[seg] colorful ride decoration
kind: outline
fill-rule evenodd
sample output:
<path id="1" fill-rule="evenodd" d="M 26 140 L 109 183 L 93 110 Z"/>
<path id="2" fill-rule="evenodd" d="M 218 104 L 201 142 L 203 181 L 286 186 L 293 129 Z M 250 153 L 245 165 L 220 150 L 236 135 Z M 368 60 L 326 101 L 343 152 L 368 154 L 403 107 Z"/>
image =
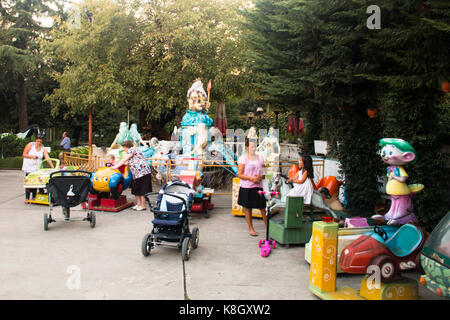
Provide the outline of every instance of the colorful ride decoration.
<path id="1" fill-rule="evenodd" d="M 256 149 L 256 153 L 262 156 L 264 160 L 265 171 L 265 175 L 270 179 L 279 169 L 279 163 L 281 150 L 280 148 L 279 139 L 278 135 L 273 127 L 270 127 L 266 137 L 260 142 Z"/>
<path id="2" fill-rule="evenodd" d="M 379 268 L 382 282 L 391 282 L 400 278 L 400 271 L 415 269 L 420 266 L 419 254 L 423 247 L 428 234 L 423 229 L 410 224 L 405 224 L 396 231 L 393 236 L 389 238 L 383 227 L 379 226 L 373 227 L 375 232 L 361 236 L 343 249 L 339 259 L 339 263 L 342 270 L 347 273 L 362 274 L 370 273 L 369 266 L 376 266 Z"/>
<path id="3" fill-rule="evenodd" d="M 89 209 L 94 210 L 116 212 L 120 211 L 133 205 L 133 202 L 128 202 L 126 196 L 121 193 L 129 187 L 132 181 L 132 174 L 128 166 L 123 165 L 118 169 L 112 169 L 109 167 L 104 167 L 97 170 L 91 177 L 91 193 L 89 196 L 90 201 L 89 204 Z"/>
<path id="4" fill-rule="evenodd" d="M 40 168 L 36 171 L 29 174 L 24 179 L 24 189 L 40 189 L 41 192 L 37 192 L 35 198 L 27 201 L 29 202 L 27 203 L 49 205 L 48 193 L 46 187 L 47 184 L 50 178 L 50 174 L 60 170 L 60 160 L 58 159 L 51 158 L 49 159 L 52 163 L 54 168 L 47 168 L 48 164 L 47 160 L 42 161 Z M 75 166 L 68 166 L 63 169 L 68 170 L 76 170 L 79 168 Z"/>
<path id="5" fill-rule="evenodd" d="M 193 202 L 191 208 L 191 212 L 204 214 L 205 218 L 209 218 L 209 210 L 213 210 L 214 206 L 211 200 L 214 189 L 206 188 L 201 185 L 202 178 L 201 177 L 201 172 L 197 170 L 193 167 L 194 163 L 192 161 L 187 170 L 182 170 L 179 177 L 180 181 L 187 183 L 195 192 L 193 198 Z M 186 159 L 189 160 L 194 160 L 192 159 Z"/>
<path id="6" fill-rule="evenodd" d="M 357 239 L 363 235 L 371 235 L 377 238 L 380 242 L 384 242 L 384 240 L 373 232 L 374 226 L 370 226 L 367 222 L 366 218 L 360 218 L 366 222 L 363 224 L 368 226 L 355 226 L 348 222 L 359 218 L 346 218 L 345 221 L 344 227 L 340 227 L 338 230 L 338 239 L 337 256 L 338 262 L 344 248 L 352 243 Z M 312 239 L 310 239 L 308 243 L 305 244 L 305 259 L 309 264 L 311 261 L 311 255 Z M 389 239 L 398 230 L 399 226 L 383 226 L 383 228 L 387 234 Z M 337 265 L 337 273 L 345 273 L 341 268 L 339 262 Z"/>
<path id="7" fill-rule="evenodd" d="M 403 278 L 387 283 L 379 281 L 372 275 L 367 275 L 363 278 L 359 291 L 350 287 L 336 287 L 336 273 L 338 233 L 338 224 L 331 221 L 313 222 L 310 275 L 310 284 L 309 288 L 311 292 L 320 298 L 326 300 L 409 300 L 418 298 L 418 286 L 415 280 Z"/>
<path id="8" fill-rule="evenodd" d="M 203 83 L 198 78 L 196 80 L 188 91 L 187 96 L 189 107 L 181 122 L 181 143 L 183 154 L 188 156 L 201 155 L 203 154 L 208 143 L 208 130 L 212 127 L 213 121 L 207 114 L 210 104 L 207 100 L 207 95 L 203 87 Z"/>
<path id="9" fill-rule="evenodd" d="M 292 178 L 299 170 L 299 168 L 297 164 L 293 164 L 289 167 L 288 174 L 288 178 Z"/>
<path id="10" fill-rule="evenodd" d="M 128 166 L 123 166 L 122 171 L 118 169 L 113 169 L 109 167 L 104 167 L 97 170 L 91 178 L 92 188 L 94 193 L 111 193 L 112 198 L 118 198 L 122 193 L 126 189 L 130 186 L 132 179 L 132 175 L 130 170 Z"/>
<path id="11" fill-rule="evenodd" d="M 324 215 L 323 213 L 316 213 L 310 214 L 306 212 L 303 204 L 304 202 L 303 197 L 296 197 L 286 196 L 286 205 L 284 210 L 284 214 L 279 214 L 269 220 L 269 238 L 274 240 L 282 245 L 289 246 L 292 244 L 302 244 L 308 242 L 311 237 L 313 221 L 320 221 Z"/>
<path id="12" fill-rule="evenodd" d="M 450 297 L 450 211 L 440 222 L 431 233 L 424 246 L 420 256 L 421 266 L 425 274 L 421 276 L 420 283 L 441 297 Z"/>
<path id="13" fill-rule="evenodd" d="M 126 122 L 121 122 L 120 125 L 119 129 L 119 133 L 117 134 L 115 139 L 112 143 L 110 147 L 110 149 L 121 149 L 121 145 L 125 140 L 129 140 L 134 141 L 131 133 Z"/>
<path id="14" fill-rule="evenodd" d="M 412 196 L 424 189 L 422 184 L 417 184 L 407 185 L 406 182 L 408 175 L 403 166 L 409 163 L 414 164 L 417 160 L 417 154 L 413 147 L 407 142 L 401 139 L 393 138 L 385 138 L 380 140 L 382 160 L 389 165 L 387 169 L 387 173 L 388 181 L 386 185 L 386 192 L 391 198 L 391 206 L 389 210 L 384 216 L 374 214 L 373 219 L 385 219 L 388 225 L 411 223 L 418 224 L 418 220 L 414 214 L 413 209 Z"/>

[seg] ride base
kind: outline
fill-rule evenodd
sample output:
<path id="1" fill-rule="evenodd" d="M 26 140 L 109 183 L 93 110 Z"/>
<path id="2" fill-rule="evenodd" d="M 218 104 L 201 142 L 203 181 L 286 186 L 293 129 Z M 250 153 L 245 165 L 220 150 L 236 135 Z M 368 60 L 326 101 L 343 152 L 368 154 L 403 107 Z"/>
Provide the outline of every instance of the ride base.
<path id="1" fill-rule="evenodd" d="M 401 278 L 395 281 L 388 283 L 384 283 L 380 281 L 376 282 L 372 275 L 367 275 L 363 278 L 359 292 L 353 288 L 347 287 L 336 287 L 336 274 L 338 233 L 338 224 L 334 222 L 313 222 L 310 275 L 310 283 L 309 287 L 310 291 L 321 299 L 326 300 L 413 300 L 418 299 L 418 282 L 412 279 Z"/>
<path id="2" fill-rule="evenodd" d="M 28 200 L 29 205 L 30 204 L 34 204 L 49 205 L 49 203 L 48 194 L 41 193 L 37 193 L 35 198 L 31 200 Z"/>
<path id="3" fill-rule="evenodd" d="M 304 210 L 303 197 L 287 197 L 284 217 L 275 217 L 269 220 L 269 237 L 281 244 L 285 245 L 306 243 L 310 240 L 312 233 L 312 224 L 314 220 L 321 220 L 321 216 L 315 214 L 304 216 Z"/>
<path id="4" fill-rule="evenodd" d="M 133 205 L 133 202 L 128 202 L 126 196 L 122 195 L 117 199 L 107 197 L 100 195 L 95 195 L 89 194 L 89 210 L 99 211 L 114 212 L 118 212 L 127 208 Z M 83 202 L 82 207 L 85 208 L 85 204 Z"/>

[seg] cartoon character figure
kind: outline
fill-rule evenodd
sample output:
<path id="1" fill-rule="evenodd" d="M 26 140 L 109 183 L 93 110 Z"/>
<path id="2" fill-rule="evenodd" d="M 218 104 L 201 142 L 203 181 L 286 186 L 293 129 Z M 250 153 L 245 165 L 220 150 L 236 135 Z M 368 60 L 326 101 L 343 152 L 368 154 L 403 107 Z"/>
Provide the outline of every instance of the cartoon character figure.
<path id="1" fill-rule="evenodd" d="M 196 79 L 194 83 L 188 91 L 187 96 L 188 101 L 189 105 L 189 110 L 194 111 L 200 112 L 203 111 L 208 112 L 210 106 L 210 102 L 208 101 L 207 100 L 207 95 L 204 89 L 203 90 L 203 85 L 200 79 Z"/>
<path id="2" fill-rule="evenodd" d="M 419 223 L 413 212 L 412 195 L 419 192 L 423 189 L 423 185 L 416 184 L 407 186 L 406 182 L 408 175 L 403 167 L 405 164 L 417 162 L 417 155 L 413 147 L 407 142 L 401 139 L 391 138 L 385 138 L 380 140 L 382 160 L 389 165 L 387 172 L 388 181 L 386 185 L 386 193 L 391 196 L 391 206 L 389 211 L 384 216 L 385 221 L 386 220 L 388 225 L 394 225 L 410 223 Z M 383 217 L 379 214 L 372 217 L 376 219 Z"/>

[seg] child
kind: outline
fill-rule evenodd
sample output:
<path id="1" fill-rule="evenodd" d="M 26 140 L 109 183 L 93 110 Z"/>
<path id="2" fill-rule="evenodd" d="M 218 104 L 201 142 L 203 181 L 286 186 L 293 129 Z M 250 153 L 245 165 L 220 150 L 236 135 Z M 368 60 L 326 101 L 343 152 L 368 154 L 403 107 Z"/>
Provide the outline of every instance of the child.
<path id="1" fill-rule="evenodd" d="M 107 159 L 108 157 L 108 161 L 105 165 L 108 167 L 112 167 L 116 165 L 118 163 L 115 160 L 115 156 L 112 154 L 108 154 Z"/>
<path id="2" fill-rule="evenodd" d="M 66 170 L 66 167 L 64 163 L 64 153 L 62 152 L 60 152 L 58 157 L 60 161 L 59 168 L 59 170 Z"/>
<path id="3" fill-rule="evenodd" d="M 299 171 L 292 177 L 287 180 L 287 182 L 291 182 L 294 184 L 294 188 L 290 190 L 287 196 L 303 196 L 305 205 L 310 205 L 314 189 L 312 181 L 314 177 L 314 174 L 311 157 L 307 155 L 300 157 L 298 165 L 299 165 Z"/>

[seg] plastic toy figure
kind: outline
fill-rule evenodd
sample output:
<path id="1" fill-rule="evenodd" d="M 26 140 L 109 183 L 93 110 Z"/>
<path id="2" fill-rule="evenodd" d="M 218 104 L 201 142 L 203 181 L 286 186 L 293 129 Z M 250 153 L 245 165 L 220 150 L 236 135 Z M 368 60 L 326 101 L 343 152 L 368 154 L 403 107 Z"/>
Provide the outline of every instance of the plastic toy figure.
<path id="1" fill-rule="evenodd" d="M 116 199 L 121 195 L 123 190 L 124 190 L 130 186 L 132 180 L 132 176 L 131 172 L 127 166 L 126 166 L 123 173 L 119 170 L 113 169 L 109 167 L 104 167 L 99 169 L 91 176 L 92 188 L 91 193 L 98 192 L 110 192 L 113 198 Z"/>
<path id="2" fill-rule="evenodd" d="M 130 127 L 130 133 L 133 139 L 132 141 L 134 142 L 135 146 L 144 145 L 142 146 L 147 146 L 146 142 L 142 140 L 142 138 L 137 129 L 137 125 L 136 123 L 132 123 Z"/>
<path id="3" fill-rule="evenodd" d="M 200 123 L 204 123 L 208 129 L 212 126 L 213 121 L 207 114 L 209 109 L 210 103 L 207 99 L 207 95 L 204 89 L 203 90 L 203 85 L 200 79 L 196 79 L 194 83 L 188 91 L 187 93 L 187 97 L 189 105 L 187 112 L 184 116 L 181 123 L 181 128 L 189 126 L 194 126 Z"/>
<path id="4" fill-rule="evenodd" d="M 387 172 L 388 181 L 386 185 L 386 193 L 391 196 L 391 205 L 390 210 L 383 216 L 379 215 L 375 215 L 371 218 L 377 219 L 382 218 L 386 220 L 388 225 L 393 225 L 411 223 L 419 223 L 413 212 L 412 195 L 419 192 L 423 189 L 423 185 L 417 184 L 408 186 L 406 183 L 408 176 L 403 167 L 405 164 L 417 162 L 417 155 L 413 147 L 407 142 L 401 139 L 391 138 L 385 138 L 380 140 L 382 160 L 389 165 Z"/>
<path id="5" fill-rule="evenodd" d="M 128 127 L 126 122 L 121 122 L 120 125 L 119 132 L 116 136 L 115 140 L 113 142 L 110 147 L 110 149 L 120 148 L 122 142 L 126 141 L 124 140 L 129 140 L 133 141 L 133 138 Z"/>

